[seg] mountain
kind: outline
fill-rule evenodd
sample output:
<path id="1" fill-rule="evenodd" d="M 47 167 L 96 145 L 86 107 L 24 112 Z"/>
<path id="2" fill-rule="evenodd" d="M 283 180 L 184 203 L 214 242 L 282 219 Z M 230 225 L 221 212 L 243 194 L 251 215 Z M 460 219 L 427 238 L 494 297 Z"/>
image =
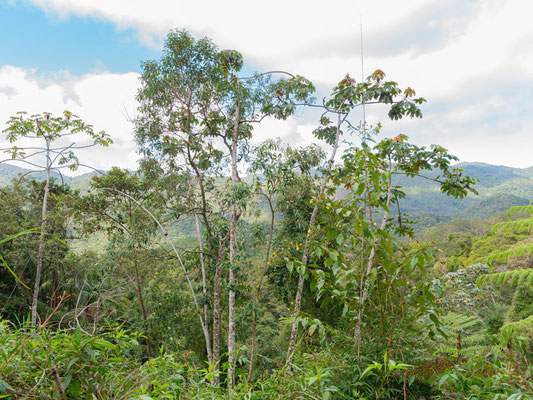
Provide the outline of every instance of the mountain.
<path id="1" fill-rule="evenodd" d="M 394 184 L 403 186 L 407 196 L 402 202 L 403 211 L 409 214 L 426 213 L 453 218 L 471 218 L 476 217 L 483 218 L 505 210 L 514 205 L 528 205 L 533 199 L 533 167 L 523 169 L 492 165 L 483 163 L 461 163 L 456 165 L 464 170 L 463 174 L 479 179 L 476 188 L 480 195 L 469 194 L 465 199 L 454 199 L 446 196 L 440 192 L 438 184 L 430 180 L 418 178 L 410 178 L 402 176 L 395 177 Z M 436 173 L 430 173 L 429 177 L 436 177 Z"/>
<path id="2" fill-rule="evenodd" d="M 45 172 L 37 172 L 29 174 L 31 170 L 8 164 L 2 163 L 4 164 L 0 164 L 0 186 L 9 185 L 13 179 L 16 179 L 24 175 L 31 177 L 37 180 L 45 180 L 46 176 Z M 69 185 L 74 189 L 79 189 L 83 192 L 89 188 L 90 179 L 98 173 L 94 172 L 87 173 L 72 177 L 64 175 L 61 176 L 57 171 L 52 171 L 51 176 L 57 184 L 62 181 Z"/>
<path id="3" fill-rule="evenodd" d="M 492 165 L 483 163 L 460 163 L 455 166 L 464 169 L 464 174 L 480 179 L 476 187 L 479 195 L 470 194 L 464 199 L 455 199 L 447 196 L 440 192 L 438 184 L 430 180 L 418 177 L 412 178 L 401 176 L 395 176 L 393 180 L 394 185 L 402 186 L 407 195 L 401 202 L 401 211 L 406 213 L 420 220 L 420 225 L 430 225 L 452 219 L 461 218 L 485 218 L 505 210 L 514 205 L 526 205 L 533 200 L 533 167 L 523 169 Z M 6 164 L 0 164 L 0 185 L 7 185 L 20 174 L 26 173 L 30 170 Z M 74 189 L 87 190 L 91 177 L 97 174 L 93 172 L 73 177 L 64 177 L 65 182 L 71 185 Z M 32 175 L 37 179 L 44 179 L 44 172 Z M 59 174 L 55 173 L 53 175 L 56 182 L 61 181 Z M 430 171 L 428 177 L 435 178 L 437 174 Z"/>

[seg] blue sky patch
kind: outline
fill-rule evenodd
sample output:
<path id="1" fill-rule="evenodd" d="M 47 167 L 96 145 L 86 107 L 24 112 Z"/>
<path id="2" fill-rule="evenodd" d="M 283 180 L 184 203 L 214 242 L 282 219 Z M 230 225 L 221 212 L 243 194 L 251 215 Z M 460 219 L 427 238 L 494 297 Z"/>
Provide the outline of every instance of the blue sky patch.
<path id="1" fill-rule="evenodd" d="M 0 65 L 11 65 L 27 68 L 38 68 L 38 73 L 47 73 L 64 70 L 76 75 L 81 75 L 92 72 L 109 71 L 115 73 L 140 72 L 140 61 L 160 57 L 160 50 L 149 48 L 138 41 L 134 29 L 119 29 L 112 23 L 94 18 L 70 16 L 65 19 L 50 16 L 37 7 L 21 3 L 10 4 L 0 0 Z"/>

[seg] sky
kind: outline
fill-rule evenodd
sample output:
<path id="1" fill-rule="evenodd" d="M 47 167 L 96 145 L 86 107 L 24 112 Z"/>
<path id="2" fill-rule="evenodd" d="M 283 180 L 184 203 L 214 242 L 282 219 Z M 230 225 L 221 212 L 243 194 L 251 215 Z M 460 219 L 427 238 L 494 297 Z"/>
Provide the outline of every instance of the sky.
<path id="1" fill-rule="evenodd" d="M 333 0 L 326 3 L 313 0 L 227 1 L 137 0 L 0 0 L 0 131 L 6 127 L 5 122 L 18 111 L 59 113 L 69 109 L 99 130 L 104 130 L 115 140 L 111 148 L 81 153 L 79 159 L 99 169 L 107 169 L 114 165 L 134 169 L 138 160 L 131 121 L 136 114 L 141 61 L 159 58 L 166 34 L 173 29 L 186 29 L 197 38 L 208 36 L 221 48 L 230 48 L 242 52 L 248 68 L 258 71 L 284 70 L 303 75 L 315 83 L 319 97 L 325 96 L 348 73 L 357 80 L 379 68 L 402 87 L 410 86 L 428 100 L 422 107 L 424 119 L 389 121 L 382 107 L 367 108 L 369 122 L 381 121 L 384 127 L 382 135 L 391 137 L 403 132 L 417 145 L 440 144 L 463 161 L 487 163 L 522 168 L 533 166 L 533 24 L 529 21 L 533 11 L 533 2 L 521 0 L 386 0 Z M 278 136 L 291 145 L 306 145 L 314 141 L 312 133 L 318 118 L 311 110 L 300 110 L 295 117 L 283 122 L 268 120 L 256 128 L 253 143 Z M 361 30 L 363 34 L 363 58 L 361 54 Z"/>

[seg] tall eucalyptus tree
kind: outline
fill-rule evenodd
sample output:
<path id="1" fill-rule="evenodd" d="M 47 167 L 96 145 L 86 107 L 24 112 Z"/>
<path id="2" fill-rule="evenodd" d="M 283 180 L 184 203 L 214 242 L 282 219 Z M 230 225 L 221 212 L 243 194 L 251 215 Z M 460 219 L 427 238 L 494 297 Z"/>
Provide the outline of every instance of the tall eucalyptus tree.
<path id="1" fill-rule="evenodd" d="M 231 50 L 220 50 L 207 38 L 196 40 L 186 32 L 177 30 L 167 36 L 161 60 L 143 63 L 142 86 L 138 93 L 139 115 L 136 120 L 136 138 L 145 156 L 156 159 L 167 173 L 190 174 L 196 178 L 199 201 L 190 205 L 189 213 L 200 215 L 206 235 L 206 258 L 214 268 L 212 307 L 213 311 L 212 362 L 218 366 L 220 359 L 220 304 L 222 269 L 228 240 L 229 273 L 228 278 L 229 293 L 228 302 L 228 382 L 230 390 L 234 387 L 235 349 L 235 274 L 237 267 L 237 225 L 250 191 L 239 175 L 239 170 L 247 151 L 247 140 L 252 136 L 252 124 L 261 122 L 267 115 L 283 120 L 293 114 L 298 104 L 308 102 L 314 89 L 313 85 L 303 77 L 277 71 L 246 76 L 239 75 L 243 65 L 243 58 L 238 52 Z M 219 190 L 213 186 L 214 177 L 227 175 L 231 177 L 224 191 L 213 200 L 206 192 Z M 214 221 L 223 215 L 228 215 L 230 223 L 228 231 L 218 228 Z M 273 79 L 272 74 L 280 74 L 288 79 Z M 213 201 L 222 200 L 218 207 L 213 207 Z M 225 163 L 229 158 L 229 168 Z"/>

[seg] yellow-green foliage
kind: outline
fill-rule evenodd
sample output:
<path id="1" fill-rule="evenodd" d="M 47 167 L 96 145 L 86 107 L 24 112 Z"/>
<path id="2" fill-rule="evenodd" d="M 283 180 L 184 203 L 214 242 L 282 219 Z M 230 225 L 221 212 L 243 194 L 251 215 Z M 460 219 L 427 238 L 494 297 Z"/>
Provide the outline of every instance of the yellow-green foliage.
<path id="1" fill-rule="evenodd" d="M 476 280 L 478 286 L 490 284 L 526 285 L 529 286 L 533 284 L 533 268 L 525 269 L 489 274 L 481 276 Z M 512 207 L 508 212 L 509 221 L 496 224 L 493 228 L 493 232 L 504 230 L 522 231 L 525 230 L 531 231 L 533 228 L 533 203 L 527 206 L 522 206 Z M 530 255 L 533 253 L 533 242 L 529 242 L 515 247 L 506 251 L 493 254 L 488 257 L 487 261 L 506 261 L 513 257 L 519 257 L 525 254 Z M 503 326 L 501 331 L 502 335 L 501 338 L 504 343 L 508 342 L 515 332 L 524 328 L 533 327 L 533 314 L 519 321 L 509 323 Z M 513 215 L 523 215 L 529 213 L 530 217 L 512 221 Z"/>
<path id="2" fill-rule="evenodd" d="M 512 220 L 513 216 L 523 214 L 530 209 L 533 210 L 533 206 L 521 206 L 519 207 L 514 207 L 508 212 L 509 220 L 495 224 L 492 229 L 492 232 L 495 233 L 501 230 L 511 230 L 517 232 L 526 231 L 531 231 L 533 228 L 533 217 L 531 217 L 520 219 Z"/>
<path id="3" fill-rule="evenodd" d="M 519 321 L 509 323 L 503 326 L 501 332 L 502 338 L 504 342 L 508 342 L 514 334 L 527 329 L 533 327 L 533 315 Z"/>
<path id="4" fill-rule="evenodd" d="M 525 243 L 517 246 L 505 251 L 491 254 L 487 259 L 487 263 L 500 262 L 504 262 L 510 259 L 515 257 L 517 258 L 526 255 L 531 256 L 533 253 L 533 242 Z"/>
<path id="5" fill-rule="evenodd" d="M 498 273 L 489 274 L 483 275 L 477 278 L 476 282 L 479 287 L 489 284 L 497 284 L 520 285 L 525 284 L 529 286 L 533 283 L 533 269 L 521 269 L 523 270 L 506 271 Z"/>
<path id="6" fill-rule="evenodd" d="M 493 234 L 502 231 L 524 232 L 529 233 L 533 230 L 533 203 L 527 206 L 516 206 L 509 209 L 507 213 L 509 221 L 501 222 L 493 226 L 492 230 Z M 533 242 L 525 243 L 501 252 L 494 253 L 489 256 L 487 260 L 490 263 L 495 261 L 498 262 L 502 262 L 514 257 L 520 257 L 526 254 L 529 256 L 533 253 Z M 529 213 L 529 217 L 512 220 L 514 216 L 522 216 Z"/>

